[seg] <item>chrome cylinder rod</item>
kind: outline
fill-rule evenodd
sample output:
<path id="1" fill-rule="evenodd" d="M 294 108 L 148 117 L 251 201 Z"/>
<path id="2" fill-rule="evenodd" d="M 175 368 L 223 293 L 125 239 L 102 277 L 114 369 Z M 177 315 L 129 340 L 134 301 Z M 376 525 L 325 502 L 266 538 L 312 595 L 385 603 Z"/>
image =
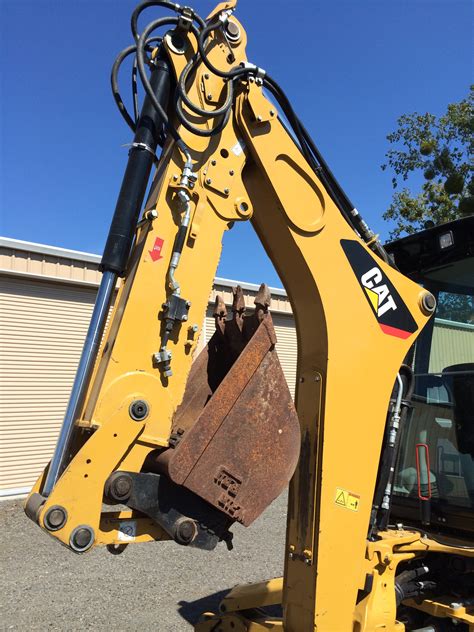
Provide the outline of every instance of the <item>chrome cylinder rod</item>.
<path id="1" fill-rule="evenodd" d="M 99 288 L 91 319 L 68 404 L 63 422 L 52 459 L 48 471 L 42 492 L 43 496 L 49 496 L 63 470 L 70 443 L 75 422 L 81 410 L 92 373 L 105 326 L 117 279 L 117 274 L 107 270 L 103 275 Z"/>

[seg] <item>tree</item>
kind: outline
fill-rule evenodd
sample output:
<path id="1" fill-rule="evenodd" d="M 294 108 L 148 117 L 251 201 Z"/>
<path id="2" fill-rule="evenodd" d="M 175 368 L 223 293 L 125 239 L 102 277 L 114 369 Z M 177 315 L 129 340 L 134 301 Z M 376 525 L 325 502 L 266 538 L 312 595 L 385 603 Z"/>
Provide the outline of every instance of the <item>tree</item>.
<path id="1" fill-rule="evenodd" d="M 396 238 L 405 233 L 410 234 L 433 224 L 435 225 L 474 213 L 474 173 L 472 160 L 474 151 L 474 86 L 470 86 L 469 96 L 457 103 L 448 104 L 446 113 L 439 117 L 429 113 L 421 114 L 416 113 L 402 115 L 398 120 L 398 129 L 386 137 L 393 146 L 386 154 L 387 162 L 382 167 L 383 171 L 390 167 L 394 173 L 392 183 L 394 190 L 399 187 L 400 182 L 406 182 L 411 175 L 421 172 L 423 176 L 422 190 L 415 194 L 407 187 L 394 193 L 391 205 L 383 215 L 384 219 L 396 221 L 396 228 L 390 232 L 390 238 Z"/>

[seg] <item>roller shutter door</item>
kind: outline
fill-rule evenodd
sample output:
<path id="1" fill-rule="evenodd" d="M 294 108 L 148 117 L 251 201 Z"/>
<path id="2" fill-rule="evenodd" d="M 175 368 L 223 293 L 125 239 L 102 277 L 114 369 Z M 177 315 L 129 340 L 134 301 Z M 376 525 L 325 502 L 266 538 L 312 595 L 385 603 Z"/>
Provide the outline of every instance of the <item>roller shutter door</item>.
<path id="1" fill-rule="evenodd" d="M 272 317 L 277 338 L 277 342 L 276 349 L 292 396 L 294 396 L 296 381 L 297 355 L 297 340 L 294 320 L 292 316 L 272 313 Z M 215 324 L 212 315 L 212 308 L 210 308 L 206 317 L 205 330 L 206 343 L 215 332 Z"/>
<path id="2" fill-rule="evenodd" d="M 0 276 L 0 495 L 20 493 L 30 488 L 45 465 L 51 457 L 67 403 L 73 379 L 80 355 L 96 293 L 96 287 L 85 287 Z"/>

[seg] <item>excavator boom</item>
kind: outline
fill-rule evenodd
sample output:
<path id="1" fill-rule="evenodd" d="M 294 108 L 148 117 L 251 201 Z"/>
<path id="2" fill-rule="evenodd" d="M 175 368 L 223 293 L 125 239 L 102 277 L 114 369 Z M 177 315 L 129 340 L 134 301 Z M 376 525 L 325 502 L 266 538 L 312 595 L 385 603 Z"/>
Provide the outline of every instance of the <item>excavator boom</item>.
<path id="1" fill-rule="evenodd" d="M 431 294 L 393 268 L 385 251 L 339 185 L 279 86 L 266 72 L 246 59 L 247 33 L 234 15 L 235 2 L 220 3 L 205 21 L 191 9 L 170 2 L 150 1 L 139 4 L 131 19 L 135 43 L 119 55 L 111 78 L 115 99 L 135 136 L 101 265 L 104 276 L 55 455 L 26 502 L 26 514 L 62 543 L 80 554 L 95 546 L 174 539 L 178 544 L 211 550 L 222 540 L 231 546 L 231 528 L 235 521 L 247 527 L 290 482 L 284 579 L 252 587 L 235 589 L 223 602 L 221 614 L 204 618 L 200 630 L 250 630 L 403 630 L 396 618 L 395 578 L 398 562 L 414 559 L 432 543 L 420 540 L 422 534 L 400 530 L 392 538 L 381 528 L 390 500 L 390 459 L 385 472 L 378 467 L 388 431 L 395 437 L 403 410 L 409 373 L 399 370 L 408 351 L 436 308 Z M 298 341 L 297 383 L 294 405 L 277 358 L 268 289 L 262 284 L 251 314 L 236 287 L 231 319 L 219 297 L 215 309 L 216 332 L 201 354 L 194 357 L 221 251 L 223 235 L 237 223 L 250 221 L 286 288 L 295 316 Z M 147 96 L 137 120 L 127 114 L 116 85 L 120 61 L 133 53 Z M 136 26 L 142 11 L 156 5 L 173 10 L 173 16 L 154 20 L 139 34 Z M 271 620 L 250 609 L 278 602 L 283 603 L 283 618 Z M 153 163 L 156 170 L 145 207 L 141 210 Z M 106 321 L 117 279 L 120 287 L 106 328 Z M 104 502 L 128 508 L 104 512 Z"/>

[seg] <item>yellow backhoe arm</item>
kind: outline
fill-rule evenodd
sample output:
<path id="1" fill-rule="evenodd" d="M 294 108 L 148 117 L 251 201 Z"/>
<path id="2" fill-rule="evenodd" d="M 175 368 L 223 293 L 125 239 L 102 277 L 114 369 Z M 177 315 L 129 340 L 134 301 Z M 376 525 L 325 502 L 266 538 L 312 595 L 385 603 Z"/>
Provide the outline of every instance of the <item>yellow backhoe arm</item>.
<path id="1" fill-rule="evenodd" d="M 218 5 L 205 26 L 206 63 L 199 57 L 195 15 L 187 8 L 177 10 L 177 18 L 149 62 L 156 72 L 166 72 L 172 86 L 182 81 L 190 101 L 204 110 L 225 109 L 231 91 L 230 105 L 221 117 L 206 117 L 180 102 L 187 124 L 173 120 L 172 106 L 167 112 L 177 134 L 168 134 L 149 196 L 124 268 L 104 267 L 109 283 L 106 305 L 117 276 L 123 276 L 109 325 L 77 401 L 70 431 L 26 502 L 27 514 L 59 541 L 79 553 L 97 545 L 116 545 L 172 538 L 182 544 L 212 549 L 220 539 L 230 543 L 229 527 L 235 520 L 247 526 L 279 494 L 291 477 L 284 579 L 231 593 L 222 607 L 235 613 L 217 615 L 200 624 L 203 630 L 373 630 L 381 622 L 388 631 L 402 629 L 395 621 L 393 545 L 383 542 L 366 547 L 389 399 L 401 364 L 435 307 L 430 294 L 395 270 L 383 257 L 383 250 L 355 211 L 343 214 L 326 171 L 315 171 L 283 123 L 281 109 L 263 95 L 266 73 L 246 60 L 246 33 L 232 12 L 234 2 Z M 237 290 L 231 324 L 225 321 L 225 306 L 216 305 L 217 332 L 203 354 L 192 364 L 220 254 L 223 235 L 235 222 L 251 222 L 285 286 L 295 315 L 298 340 L 296 416 L 276 358 L 267 291 L 262 286 L 253 316 L 245 313 Z M 390 578 L 383 607 L 368 602 L 356 612 L 358 593 L 381 564 Z M 283 620 L 259 620 L 240 611 L 283 600 Z M 408 546 L 421 543 L 419 533 L 398 533 L 399 562 L 417 555 Z M 135 140 L 130 157 L 149 154 L 149 144 Z M 112 512 L 102 511 L 104 497 L 110 504 L 123 502 L 130 509 Z M 234 77 L 220 76 L 237 68 L 243 71 Z"/>

